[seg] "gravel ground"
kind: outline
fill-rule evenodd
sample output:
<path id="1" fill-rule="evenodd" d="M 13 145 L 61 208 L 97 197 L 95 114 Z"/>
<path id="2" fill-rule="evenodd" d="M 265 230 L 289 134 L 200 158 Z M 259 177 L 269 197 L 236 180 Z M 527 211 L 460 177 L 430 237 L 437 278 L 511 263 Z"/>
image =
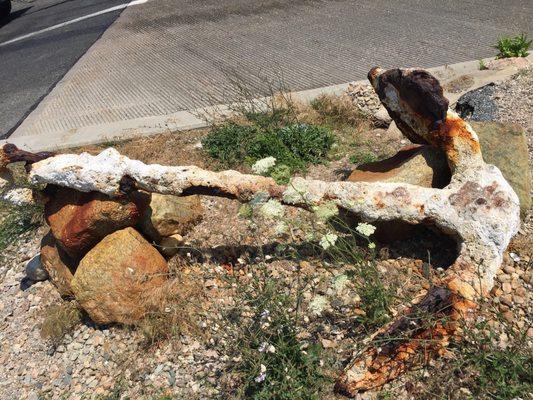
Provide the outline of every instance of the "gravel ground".
<path id="1" fill-rule="evenodd" d="M 254 259 L 244 251 L 267 243 L 265 238 L 271 234 L 272 226 L 257 230 L 251 221 L 241 219 L 235 224 L 235 215 L 239 210 L 239 204 L 225 199 L 205 199 L 207 218 L 187 237 L 192 248 L 201 250 L 208 261 L 201 265 L 193 263 L 192 255 L 185 254 L 210 298 L 211 315 L 202 321 L 205 336 L 184 335 L 148 348 L 141 334 L 135 330 L 117 327 L 97 327 L 87 321 L 80 325 L 55 348 L 41 338 L 40 328 L 48 307 L 62 302 L 52 285 L 47 281 L 28 285 L 24 279 L 25 262 L 38 252 L 39 240 L 45 232 L 44 227 L 27 234 L 3 253 L 3 261 L 0 265 L 0 399 L 51 399 L 118 398 L 124 397 L 154 399 L 164 395 L 195 399 L 226 398 L 224 391 L 231 377 L 232 360 L 225 350 L 229 338 L 219 311 L 228 305 L 227 296 L 229 288 L 225 287 L 221 279 L 229 262 L 233 262 L 244 277 L 254 265 Z M 303 340 L 318 340 L 333 358 L 333 369 L 340 367 L 364 336 L 354 328 L 360 305 L 356 288 L 349 284 L 339 287 L 335 278 L 344 274 L 346 267 L 336 267 L 318 260 L 300 261 L 273 261 L 268 264 L 272 275 L 280 278 L 291 288 L 297 271 L 308 275 L 310 284 L 303 292 L 303 308 L 309 311 L 310 303 L 319 295 L 327 299 L 324 312 L 310 318 L 306 330 L 301 332 Z M 492 294 L 480 317 L 488 320 L 500 347 L 505 348 L 509 340 L 508 328 L 526 331 L 529 339 L 533 338 L 530 316 L 532 311 L 532 218 L 529 214 L 511 246 L 512 255 L 507 254 Z M 397 293 L 400 299 L 408 298 L 429 285 L 421 270 L 425 260 L 425 249 L 442 243 L 427 236 L 408 242 L 398 243 L 378 249 L 378 268 L 390 282 L 402 282 Z M 497 87 L 500 119 L 519 123 L 527 127 L 531 152 L 532 146 L 532 73 L 524 73 Z M 421 398 L 433 375 L 447 367 L 445 359 L 432 362 L 421 370 L 407 375 L 384 388 L 397 399 Z M 370 392 L 360 396 L 361 399 L 375 399 L 378 394 Z M 304 218 L 302 210 L 290 215 L 297 220 Z M 504 320 L 496 319 L 494 310 L 502 314 Z M 400 311 L 402 302 L 395 304 Z M 373 102 L 362 99 L 364 104 Z"/>

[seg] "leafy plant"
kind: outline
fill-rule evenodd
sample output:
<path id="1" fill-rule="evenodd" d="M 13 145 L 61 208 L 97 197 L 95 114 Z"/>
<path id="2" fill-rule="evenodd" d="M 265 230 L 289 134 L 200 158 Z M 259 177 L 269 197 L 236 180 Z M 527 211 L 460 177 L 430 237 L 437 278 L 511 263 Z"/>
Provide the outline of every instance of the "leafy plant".
<path id="1" fill-rule="evenodd" d="M 353 154 L 349 157 L 349 161 L 354 164 L 357 165 L 364 164 L 376 161 L 378 160 L 378 158 L 374 153 L 367 151 L 357 151 L 357 152 Z"/>
<path id="2" fill-rule="evenodd" d="M 531 44 L 533 40 L 529 40 L 525 34 L 523 34 L 513 37 L 503 37 L 499 39 L 497 44 L 493 47 L 500 51 L 496 57 L 498 59 L 504 58 L 519 57 L 526 57 L 529 55 L 528 51 Z"/>
<path id="3" fill-rule="evenodd" d="M 202 142 L 209 155 L 217 159 L 226 167 L 231 167 L 243 162 L 251 164 L 258 160 L 268 157 L 275 157 L 278 165 L 285 165 L 293 171 L 303 170 L 311 163 L 315 164 L 322 161 L 333 143 L 333 136 L 330 130 L 324 127 L 304 124 L 293 124 L 278 128 L 274 127 L 267 127 L 269 124 L 256 125 L 242 124 L 232 121 L 228 121 L 218 126 L 215 126 L 211 132 Z"/>
<path id="4" fill-rule="evenodd" d="M 480 59 L 478 62 L 479 71 L 480 70 L 487 70 L 488 68 L 485 63 L 483 59 Z"/>

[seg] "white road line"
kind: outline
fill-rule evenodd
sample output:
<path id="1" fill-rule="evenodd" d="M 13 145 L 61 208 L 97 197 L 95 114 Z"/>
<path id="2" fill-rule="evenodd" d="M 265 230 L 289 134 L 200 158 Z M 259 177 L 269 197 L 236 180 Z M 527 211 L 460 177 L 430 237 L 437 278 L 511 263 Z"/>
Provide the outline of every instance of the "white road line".
<path id="1" fill-rule="evenodd" d="M 107 13 L 123 9 L 133 5 L 136 5 L 145 3 L 150 0 L 133 0 L 133 1 L 119 5 L 106 9 L 68 21 L 34 32 L 18 37 L 2 43 L 0 43 L 0 47 L 16 42 L 50 31 L 82 21 L 91 18 Z"/>

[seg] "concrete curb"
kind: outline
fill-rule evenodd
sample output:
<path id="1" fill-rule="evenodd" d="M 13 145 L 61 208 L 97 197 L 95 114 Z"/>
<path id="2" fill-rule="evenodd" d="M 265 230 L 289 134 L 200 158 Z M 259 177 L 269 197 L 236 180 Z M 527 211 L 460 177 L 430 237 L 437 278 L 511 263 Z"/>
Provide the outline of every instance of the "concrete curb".
<path id="1" fill-rule="evenodd" d="M 122 140 L 168 132 L 172 132 L 203 128 L 209 126 L 209 119 L 200 116 L 221 115 L 228 114 L 228 105 L 218 105 L 216 106 L 187 111 L 182 111 L 167 115 L 140 118 L 93 126 L 84 127 L 46 136 L 16 136 L 0 141 L 0 146 L 8 142 L 30 151 L 56 150 L 106 142 L 111 141 Z M 467 74 L 474 78 L 474 84 L 463 91 L 458 93 L 445 93 L 452 105 L 465 92 L 480 87 L 488 83 L 505 80 L 518 71 L 515 67 L 509 67 L 503 70 L 479 70 L 479 60 L 436 67 L 427 69 L 444 83 L 448 82 L 460 76 Z M 308 102 L 323 94 L 340 94 L 345 91 L 350 83 L 361 84 L 367 84 L 366 80 L 346 83 L 297 92 L 290 94 L 294 99 L 304 102 Z M 533 55 L 529 55 L 528 59 L 533 62 Z M 488 62 L 494 58 L 487 58 L 482 61 Z"/>

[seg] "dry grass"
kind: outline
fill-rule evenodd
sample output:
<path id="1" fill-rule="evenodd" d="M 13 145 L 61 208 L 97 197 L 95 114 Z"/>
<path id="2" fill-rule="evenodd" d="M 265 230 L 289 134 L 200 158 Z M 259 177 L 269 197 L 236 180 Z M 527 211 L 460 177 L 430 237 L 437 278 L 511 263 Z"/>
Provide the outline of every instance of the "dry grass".
<path id="1" fill-rule="evenodd" d="M 206 298 L 203 286 L 190 270 L 185 269 L 181 271 L 173 273 L 174 276 L 163 285 L 152 291 L 142 301 L 143 308 L 147 310 L 145 316 L 135 327 L 144 335 L 144 344 L 148 347 L 169 339 L 175 338 L 183 334 L 201 337 L 205 334 L 200 327 L 200 320 L 206 308 Z"/>
<path id="2" fill-rule="evenodd" d="M 72 332 L 81 321 L 81 312 L 76 303 L 74 302 L 64 302 L 58 305 L 53 305 L 47 308 L 44 312 L 44 320 L 41 326 L 41 337 L 51 343 L 54 348 L 58 346 L 66 335 Z"/>

